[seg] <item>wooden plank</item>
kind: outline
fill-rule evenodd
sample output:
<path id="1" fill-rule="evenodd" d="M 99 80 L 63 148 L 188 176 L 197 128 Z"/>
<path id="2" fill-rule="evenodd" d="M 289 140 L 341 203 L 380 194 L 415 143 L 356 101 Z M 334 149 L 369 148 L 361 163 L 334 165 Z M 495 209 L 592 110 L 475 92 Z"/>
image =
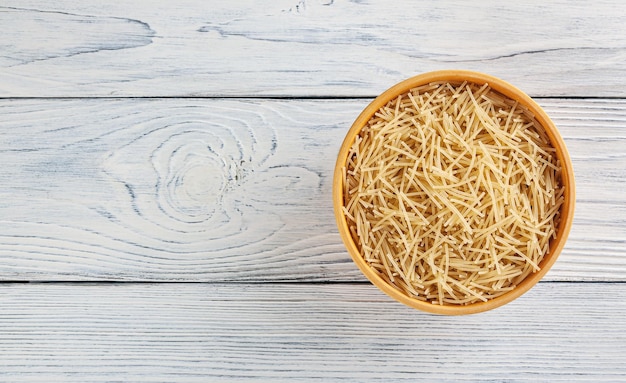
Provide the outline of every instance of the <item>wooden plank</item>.
<path id="1" fill-rule="evenodd" d="M 503 2 L 490 1 L 454 2 L 415 2 L 407 0 L 393 2 L 279 0 L 262 5 L 252 0 L 232 2 L 191 0 L 159 4 L 146 0 L 133 2 L 5 0 L 0 7 L 0 23 L 3 35 L 0 44 L 0 97 L 155 96 L 374 96 L 398 81 L 419 73 L 437 69 L 464 68 L 482 71 L 504 78 L 534 96 L 626 97 L 626 30 L 623 26 L 626 3 L 617 0 L 573 3 L 564 0 L 549 2 Z"/>
<path id="2" fill-rule="evenodd" d="M 510 382 L 561 381 L 625 381 L 626 330 L 623 319 L 626 314 L 626 284 L 602 283 L 540 283 L 523 297 L 494 311 L 463 317 L 444 317 L 421 313 L 393 301 L 369 284 L 82 284 L 0 284 L 0 381 L 110 382 L 115 381 L 151 382 L 262 381 L 284 382 L 303 381 L 435 381 L 448 382 L 469 381 Z"/>
<path id="3" fill-rule="evenodd" d="M 336 231 L 331 202 L 331 179 L 336 154 L 348 126 L 369 100 L 306 100 L 110 99 L 73 100 L 5 100 L 0 102 L 0 271 L 1 280 L 23 280 L 268 281 L 337 281 L 364 280 L 349 258 Z M 562 131 L 573 158 L 578 188 L 578 202 L 574 226 L 563 254 L 547 277 L 551 280 L 626 280 L 626 194 L 615 192 L 626 187 L 626 100 L 540 100 Z"/>

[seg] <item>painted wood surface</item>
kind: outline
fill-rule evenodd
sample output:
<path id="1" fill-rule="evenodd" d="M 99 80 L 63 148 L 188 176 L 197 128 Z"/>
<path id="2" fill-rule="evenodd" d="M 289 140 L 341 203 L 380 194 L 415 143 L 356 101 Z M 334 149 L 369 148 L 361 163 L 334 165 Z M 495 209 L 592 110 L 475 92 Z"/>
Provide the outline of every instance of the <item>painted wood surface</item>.
<path id="1" fill-rule="evenodd" d="M 623 1 L 442 2 L 329 0 L 131 2 L 0 0 L 0 382 L 190 382 L 441 381 L 534 382 L 539 381 L 626 382 L 626 139 L 626 5 Z M 451 68 L 474 69 L 504 78 L 536 98 L 558 125 L 573 158 L 577 189 L 577 208 L 572 232 L 563 253 L 547 277 L 522 298 L 493 311 L 465 317 L 439 317 L 418 312 L 393 301 L 364 280 L 348 256 L 336 232 L 330 197 L 331 176 L 337 150 L 350 124 L 372 98 L 396 82 L 422 72 Z"/>
<path id="2" fill-rule="evenodd" d="M 626 314 L 626 284 L 596 283 L 541 283 L 517 301 L 488 313 L 461 317 L 444 317 L 420 313 L 389 299 L 369 284 L 300 284 L 88 284 L 79 286 L 58 284 L 0 285 L 0 381 L 129 382 L 175 381 L 180 382 L 291 382 L 295 381 L 398 382 L 445 382 L 474 381 L 499 382 L 622 382 L 625 374 L 626 337 L 623 318 Z"/>
<path id="3" fill-rule="evenodd" d="M 211 2 L 190 0 L 172 2 L 136 1 L 131 2 L 4 0 L 0 3 L 0 97 L 157 96 L 329 96 L 368 97 L 378 94 L 396 82 L 419 73 L 437 69 L 458 68 L 478 70 L 504 78 L 534 96 L 626 97 L 626 3 L 619 1 L 536 1 L 514 2 L 476 1 L 421 2 L 409 1 L 281 0 L 261 3 L 251 0 Z"/>
<path id="4" fill-rule="evenodd" d="M 350 124 L 369 100 L 269 100 L 149 99 L 73 100 L 7 100 L 0 102 L 0 163 L 4 164 L 0 179 L 0 278 L 5 280 L 262 281 L 347 281 L 363 279 L 345 251 L 336 230 L 331 201 L 332 172 L 338 148 Z M 619 100 L 539 100 L 561 130 L 574 162 L 578 201 L 574 226 L 563 254 L 548 276 L 548 280 L 599 280 L 626 281 L 626 195 L 622 193 L 626 180 L 626 102 Z"/>

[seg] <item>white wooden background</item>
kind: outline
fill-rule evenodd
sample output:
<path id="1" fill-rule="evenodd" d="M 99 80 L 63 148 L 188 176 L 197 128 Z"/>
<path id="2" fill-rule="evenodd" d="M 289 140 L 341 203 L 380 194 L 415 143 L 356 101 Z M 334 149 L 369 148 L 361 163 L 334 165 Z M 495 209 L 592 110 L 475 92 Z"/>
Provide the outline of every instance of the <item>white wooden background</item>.
<path id="1" fill-rule="evenodd" d="M 43 382 L 370 381 L 626 381 L 626 142 L 626 5 L 621 1 L 448 2 L 378 1 L 137 1 L 129 2 L 0 0 L 0 382 L 39 381 Z M 577 208 L 572 232 L 563 253 L 545 279 L 523 297 L 495 311 L 463 317 L 433 316 L 400 305 L 366 282 L 348 256 L 336 232 L 331 202 L 332 170 L 339 145 L 351 123 L 373 97 L 400 80 L 422 72 L 449 68 L 475 69 L 501 77 L 535 97 L 559 127 L 573 159 L 577 185 Z"/>

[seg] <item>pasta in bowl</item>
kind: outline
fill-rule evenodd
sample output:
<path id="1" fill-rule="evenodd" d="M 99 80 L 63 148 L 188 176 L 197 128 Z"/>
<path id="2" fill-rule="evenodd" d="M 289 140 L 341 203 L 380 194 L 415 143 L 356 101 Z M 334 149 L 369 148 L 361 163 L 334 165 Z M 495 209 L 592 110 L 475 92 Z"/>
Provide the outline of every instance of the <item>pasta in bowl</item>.
<path id="1" fill-rule="evenodd" d="M 387 294 L 411 307 L 438 314 L 470 314 L 498 307 L 520 296 L 541 279 L 556 260 L 564 245 L 572 224 L 575 198 L 573 170 L 565 145 L 556 127 L 543 110 L 526 94 L 500 79 L 477 72 L 450 70 L 425 73 L 397 84 L 372 101 L 358 117 L 347 134 L 340 150 L 335 168 L 333 187 L 333 203 L 339 231 L 351 257 L 367 278 Z"/>

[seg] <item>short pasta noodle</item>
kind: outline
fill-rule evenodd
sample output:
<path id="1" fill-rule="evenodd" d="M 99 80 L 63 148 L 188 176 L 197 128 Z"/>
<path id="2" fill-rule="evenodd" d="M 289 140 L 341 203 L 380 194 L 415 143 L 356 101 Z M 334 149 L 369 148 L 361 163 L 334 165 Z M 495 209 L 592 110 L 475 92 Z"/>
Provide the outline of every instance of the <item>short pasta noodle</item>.
<path id="1" fill-rule="evenodd" d="M 350 149 L 344 169 L 344 214 L 352 237 L 366 263 L 392 286 L 417 299 L 441 305 L 464 305 L 487 301 L 510 291 L 530 274 L 539 270 L 539 266 L 557 232 L 560 219 L 560 208 L 564 202 L 564 190 L 561 179 L 561 165 L 547 135 L 528 109 L 490 88 L 488 84 L 433 82 L 413 89 L 389 102 L 375 113 L 359 133 Z"/>

